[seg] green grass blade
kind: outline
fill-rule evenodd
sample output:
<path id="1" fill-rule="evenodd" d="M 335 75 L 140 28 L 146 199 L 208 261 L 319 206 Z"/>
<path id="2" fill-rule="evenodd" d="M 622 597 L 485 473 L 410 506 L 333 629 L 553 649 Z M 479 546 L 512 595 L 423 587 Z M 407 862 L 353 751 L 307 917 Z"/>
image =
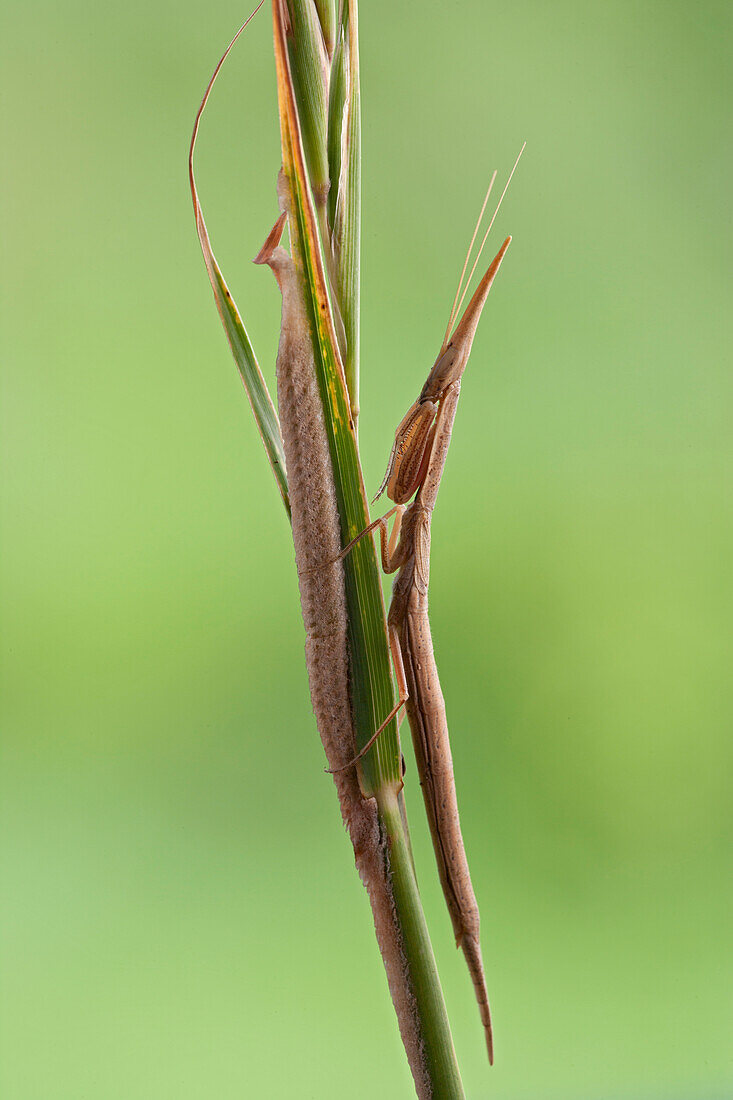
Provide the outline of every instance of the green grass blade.
<path id="1" fill-rule="evenodd" d="M 316 206 L 319 211 L 325 209 L 329 187 L 327 147 L 327 97 L 329 62 L 318 12 L 313 0 L 287 0 L 288 21 L 284 26 L 291 74 L 301 127 L 301 138 Z"/>
<path id="2" fill-rule="evenodd" d="M 329 175 L 332 184 L 329 190 L 327 206 L 329 228 L 333 230 L 336 218 L 336 210 L 338 198 L 338 183 L 340 179 L 343 137 L 343 129 L 346 107 L 348 72 L 342 24 L 340 26 L 331 64 L 328 103 L 328 129 L 327 144 Z"/>
<path id="3" fill-rule="evenodd" d="M 357 0 L 345 0 L 340 38 L 343 43 L 343 64 L 345 80 L 345 93 L 342 119 L 329 117 L 329 151 L 339 141 L 338 176 L 332 175 L 332 191 L 336 196 L 332 222 L 334 261 L 346 344 L 344 368 L 353 417 L 356 424 L 359 408 L 359 340 L 361 188 L 361 131 L 357 7 Z"/>
<path id="4" fill-rule="evenodd" d="M 264 1 L 258 7 L 238 31 L 217 65 L 207 88 L 196 116 L 189 152 L 189 178 L 198 235 L 218 310 L 236 363 L 240 373 L 251 408 L 288 516 L 290 512 L 284 452 L 278 417 L 246 329 L 212 250 L 196 186 L 193 166 L 195 146 L 201 118 L 218 73 L 237 39 Z"/>
<path id="5" fill-rule="evenodd" d="M 325 47 L 330 58 L 333 55 L 337 21 L 336 0 L 315 0 L 315 4 L 318 14 L 321 26 Z"/>

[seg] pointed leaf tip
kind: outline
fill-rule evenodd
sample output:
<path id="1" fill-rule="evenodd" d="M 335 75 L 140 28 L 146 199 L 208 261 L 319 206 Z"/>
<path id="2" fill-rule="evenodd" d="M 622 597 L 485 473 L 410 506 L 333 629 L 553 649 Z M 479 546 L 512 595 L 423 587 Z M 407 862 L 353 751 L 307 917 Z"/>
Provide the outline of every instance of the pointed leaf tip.
<path id="1" fill-rule="evenodd" d="M 280 216 L 270 232 L 258 254 L 252 261 L 255 265 L 267 264 L 275 247 L 279 246 L 287 216 L 287 212 L 283 212 Z"/>

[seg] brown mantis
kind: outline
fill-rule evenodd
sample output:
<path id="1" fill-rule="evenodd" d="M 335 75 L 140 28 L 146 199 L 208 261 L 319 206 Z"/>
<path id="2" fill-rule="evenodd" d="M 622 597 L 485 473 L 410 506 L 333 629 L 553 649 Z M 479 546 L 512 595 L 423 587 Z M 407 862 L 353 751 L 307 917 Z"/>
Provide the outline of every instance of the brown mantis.
<path id="1" fill-rule="evenodd" d="M 491 1018 L 479 941 L 479 914 L 461 834 L 445 706 L 434 656 L 428 615 L 431 521 L 452 432 L 462 378 L 484 304 L 512 238 L 507 238 L 480 282 L 452 336 L 450 332 L 463 298 L 458 302 L 467 263 L 495 176 L 495 172 L 466 259 L 442 348 L 418 398 L 398 426 L 386 474 L 377 496 L 385 490 L 395 506 L 360 533 L 342 552 L 343 557 L 364 534 L 379 528 L 383 570 L 387 573 L 397 572 L 388 617 L 388 633 L 400 699 L 396 706 L 352 763 L 359 761 L 399 709 L 405 704 L 441 881 L 458 946 L 462 947 L 474 986 L 487 1042 L 489 1061 L 494 1062 Z M 392 535 L 388 538 L 387 519 L 396 514 Z M 491 226 L 489 225 L 466 286 L 470 280 Z"/>

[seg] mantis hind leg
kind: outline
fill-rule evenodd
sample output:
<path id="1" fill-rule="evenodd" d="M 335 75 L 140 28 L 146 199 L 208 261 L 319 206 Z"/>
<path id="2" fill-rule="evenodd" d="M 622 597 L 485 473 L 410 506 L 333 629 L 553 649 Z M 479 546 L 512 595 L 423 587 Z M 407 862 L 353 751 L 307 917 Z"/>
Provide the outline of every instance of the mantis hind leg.
<path id="1" fill-rule="evenodd" d="M 396 628 L 390 624 L 389 629 L 389 641 L 394 667 L 399 697 L 397 703 L 392 709 L 379 727 L 372 735 L 366 744 L 355 757 L 347 763 L 336 769 L 325 769 L 330 774 L 335 774 L 345 770 L 357 764 L 373 746 L 380 735 L 388 725 L 398 714 L 407 701 L 409 695 L 399 638 Z"/>

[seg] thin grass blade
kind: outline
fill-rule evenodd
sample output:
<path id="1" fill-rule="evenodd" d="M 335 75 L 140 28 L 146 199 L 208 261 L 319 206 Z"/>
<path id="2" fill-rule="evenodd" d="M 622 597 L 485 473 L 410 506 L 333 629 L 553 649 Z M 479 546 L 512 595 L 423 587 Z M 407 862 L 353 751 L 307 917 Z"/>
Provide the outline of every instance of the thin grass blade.
<path id="1" fill-rule="evenodd" d="M 200 122 L 212 88 L 224 62 L 237 39 L 262 5 L 263 0 L 236 34 L 218 63 L 206 90 L 196 117 L 189 150 L 189 178 L 198 235 L 217 307 L 255 419 L 271 467 L 288 516 L 290 512 L 284 452 L 278 417 L 243 321 L 213 253 L 196 186 L 194 171 L 194 153 Z"/>
<path id="2" fill-rule="evenodd" d="M 327 148 L 327 99 L 329 64 L 320 19 L 314 0 L 280 0 L 282 22 L 284 30 L 294 94 L 301 126 L 301 137 L 316 207 L 319 212 L 325 209 L 329 187 L 329 178 Z"/>
<path id="3" fill-rule="evenodd" d="M 357 0 L 345 0 L 340 31 L 340 41 L 343 45 L 344 99 L 341 118 L 330 116 L 329 125 L 335 132 L 329 132 L 329 149 L 339 144 L 338 175 L 334 175 L 336 156 L 332 158 L 332 190 L 336 195 L 332 223 L 333 231 L 332 242 L 340 306 L 345 336 L 344 368 L 353 419 L 356 425 L 359 409 L 359 363 L 360 341 L 359 312 L 360 289 L 361 163 L 361 131 L 357 7 Z"/>
<path id="4" fill-rule="evenodd" d="M 340 22 L 330 70 L 328 101 L 328 128 L 327 145 L 329 177 L 332 182 L 329 191 L 327 203 L 328 223 L 332 232 L 335 223 L 342 154 L 344 121 L 346 110 L 348 71 L 347 53 L 343 33 L 343 24 Z"/>
<path id="5" fill-rule="evenodd" d="M 315 4 L 318 14 L 321 26 L 325 48 L 330 58 L 333 54 L 335 42 L 337 18 L 337 10 L 336 0 L 315 0 Z"/>

